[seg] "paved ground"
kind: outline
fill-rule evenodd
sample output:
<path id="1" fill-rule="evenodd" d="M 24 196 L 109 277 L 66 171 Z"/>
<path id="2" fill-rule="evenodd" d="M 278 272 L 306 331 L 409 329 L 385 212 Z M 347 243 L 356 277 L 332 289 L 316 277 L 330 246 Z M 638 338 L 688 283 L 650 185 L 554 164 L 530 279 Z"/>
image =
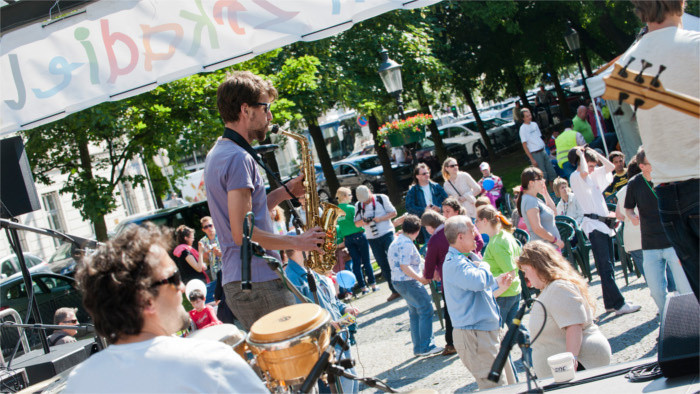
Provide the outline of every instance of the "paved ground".
<path id="1" fill-rule="evenodd" d="M 469 392 L 477 389 L 474 379 L 456 355 L 448 356 L 439 355 L 427 358 L 413 357 L 406 303 L 401 299 L 388 303 L 384 302 L 389 294 L 388 286 L 383 282 L 378 291 L 351 301 L 352 305 L 360 309 L 358 321 L 357 345 L 352 348 L 359 375 L 377 377 L 402 392 L 418 389 L 434 389 L 440 392 Z M 629 285 L 625 285 L 624 278 L 618 262 L 617 283 L 627 301 L 643 306 L 640 312 L 618 317 L 604 312 L 600 283 L 595 273 L 590 292 L 597 299 L 596 314 L 600 328 L 611 344 L 613 364 L 656 355 L 656 348 L 659 324 L 656 306 L 643 279 L 631 274 Z M 445 346 L 444 332 L 436 315 L 433 324 L 437 345 Z M 515 347 L 511 354 L 519 371 L 518 375 L 521 380 L 525 380 L 519 359 L 520 351 Z M 361 386 L 363 392 L 372 392 L 377 390 Z M 527 316 L 523 322 L 528 323 Z"/>

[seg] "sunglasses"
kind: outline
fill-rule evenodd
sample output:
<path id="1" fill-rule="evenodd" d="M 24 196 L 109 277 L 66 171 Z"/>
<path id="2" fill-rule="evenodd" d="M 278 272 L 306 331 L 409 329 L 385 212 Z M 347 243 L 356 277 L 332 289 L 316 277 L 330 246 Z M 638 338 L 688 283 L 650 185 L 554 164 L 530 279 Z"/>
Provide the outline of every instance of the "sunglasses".
<path id="1" fill-rule="evenodd" d="M 212 228 L 213 226 L 213 224 L 208 224 L 202 227 L 204 229 Z"/>
<path id="2" fill-rule="evenodd" d="M 450 164 L 452 165 L 448 165 L 445 167 L 451 168 L 458 167 L 458 164 Z"/>
<path id="3" fill-rule="evenodd" d="M 73 319 L 71 320 L 67 320 L 62 322 L 62 323 L 71 324 L 77 324 L 78 322 L 78 320 L 77 319 Z"/>
<path id="4" fill-rule="evenodd" d="M 430 175 L 430 173 L 426 173 L 428 172 L 424 173 L 420 173 L 417 175 L 423 176 Z"/>
<path id="5" fill-rule="evenodd" d="M 253 104 L 259 106 L 264 106 L 265 108 L 265 113 L 270 112 L 271 103 L 262 103 L 261 102 Z"/>
<path id="6" fill-rule="evenodd" d="M 175 270 L 173 274 L 169 277 L 158 281 L 156 281 L 151 285 L 151 289 L 162 285 L 168 284 L 172 284 L 172 285 L 177 287 L 178 286 L 182 283 L 181 280 L 181 276 L 179 272 L 179 270 Z"/>

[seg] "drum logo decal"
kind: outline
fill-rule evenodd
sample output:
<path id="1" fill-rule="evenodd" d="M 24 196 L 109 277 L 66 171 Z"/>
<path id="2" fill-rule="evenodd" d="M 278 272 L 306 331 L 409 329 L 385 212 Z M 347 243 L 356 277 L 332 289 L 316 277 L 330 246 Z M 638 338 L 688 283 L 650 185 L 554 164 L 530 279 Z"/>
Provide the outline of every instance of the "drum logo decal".
<path id="1" fill-rule="evenodd" d="M 288 320 L 291 319 L 291 316 L 287 315 L 288 316 L 282 316 L 279 320 L 279 322 L 283 322 Z"/>

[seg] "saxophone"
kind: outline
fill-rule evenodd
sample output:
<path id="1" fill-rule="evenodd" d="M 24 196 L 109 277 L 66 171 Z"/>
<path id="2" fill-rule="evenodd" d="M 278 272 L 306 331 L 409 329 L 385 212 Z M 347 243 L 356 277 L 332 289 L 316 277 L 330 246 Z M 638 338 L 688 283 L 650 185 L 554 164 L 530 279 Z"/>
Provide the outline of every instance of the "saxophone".
<path id="1" fill-rule="evenodd" d="M 345 215 L 344 211 L 335 205 L 325 202 L 320 204 L 316 183 L 313 159 L 307 139 L 301 135 L 285 131 L 280 131 L 280 134 L 285 135 L 295 140 L 300 144 L 302 153 L 300 169 L 304 176 L 303 186 L 306 203 L 306 222 L 305 231 L 314 227 L 321 227 L 325 233 L 322 247 L 324 254 L 313 251 L 307 254 L 307 261 L 305 261 L 305 266 L 323 275 L 337 264 L 335 253 L 336 249 L 337 229 L 336 227 L 338 218 Z M 319 206 L 322 206 L 322 212 L 319 217 Z"/>

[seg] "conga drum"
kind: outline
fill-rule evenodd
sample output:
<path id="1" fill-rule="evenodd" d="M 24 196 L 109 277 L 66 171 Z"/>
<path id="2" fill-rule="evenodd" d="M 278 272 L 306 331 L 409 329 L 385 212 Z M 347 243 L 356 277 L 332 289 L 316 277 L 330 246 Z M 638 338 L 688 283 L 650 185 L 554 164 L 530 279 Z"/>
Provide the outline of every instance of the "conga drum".
<path id="1" fill-rule="evenodd" d="M 267 314 L 256 321 L 251 327 L 246 339 L 249 348 L 255 357 L 258 366 L 272 385 L 295 385 L 303 382 L 324 350 L 329 346 L 331 333 L 330 314 L 316 304 L 305 303 L 285 307 Z"/>
<path id="2" fill-rule="evenodd" d="M 246 333 L 240 330 L 234 324 L 220 324 L 197 330 L 189 334 L 187 338 L 202 340 L 211 340 L 224 343 L 232 347 L 234 351 L 240 355 L 243 359 L 247 361 L 246 351 L 247 349 L 246 340 Z"/>

